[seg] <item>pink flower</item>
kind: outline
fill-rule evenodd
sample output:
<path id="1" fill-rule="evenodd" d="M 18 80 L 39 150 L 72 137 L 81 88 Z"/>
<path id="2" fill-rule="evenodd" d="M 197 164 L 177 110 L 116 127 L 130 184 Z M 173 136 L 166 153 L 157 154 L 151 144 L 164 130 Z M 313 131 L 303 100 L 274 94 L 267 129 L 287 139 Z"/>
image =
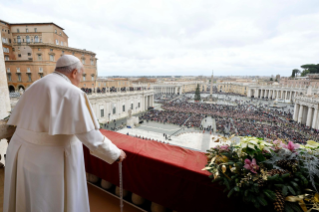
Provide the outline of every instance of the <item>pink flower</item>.
<path id="1" fill-rule="evenodd" d="M 224 146 L 220 146 L 220 151 L 229 151 L 229 146 L 227 145 L 222 145 Z"/>
<path id="2" fill-rule="evenodd" d="M 245 169 L 249 170 L 254 173 L 257 174 L 257 172 L 255 171 L 259 170 L 259 166 L 257 164 L 255 159 L 252 159 L 252 161 L 248 160 L 250 159 L 245 159 L 245 163 L 244 168 L 247 168 Z"/>
<path id="3" fill-rule="evenodd" d="M 284 143 L 280 140 L 277 140 L 273 141 L 274 148 L 273 146 L 272 148 L 274 151 L 279 150 L 282 148 Z"/>
<path id="4" fill-rule="evenodd" d="M 282 144 L 282 147 L 286 148 L 287 149 L 288 149 L 293 152 L 301 146 L 298 144 L 294 144 L 291 140 L 290 142 L 289 140 L 288 145 L 284 144 Z"/>
<path id="5" fill-rule="evenodd" d="M 219 146 L 215 147 L 215 149 L 221 151 L 221 152 L 224 151 L 229 151 L 229 146 L 227 145 L 222 145 L 224 146 Z"/>

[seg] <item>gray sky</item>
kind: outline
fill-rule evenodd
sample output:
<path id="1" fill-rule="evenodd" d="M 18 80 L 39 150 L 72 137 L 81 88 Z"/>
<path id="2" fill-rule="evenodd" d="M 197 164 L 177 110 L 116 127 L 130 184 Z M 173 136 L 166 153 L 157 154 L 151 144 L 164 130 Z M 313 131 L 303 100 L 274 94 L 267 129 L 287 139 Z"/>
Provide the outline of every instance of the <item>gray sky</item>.
<path id="1" fill-rule="evenodd" d="M 210 75 L 213 68 L 215 75 L 270 75 L 274 74 L 291 75 L 291 70 L 307 63 L 319 63 L 319 0 L 311 0 L 209 0 L 205 1 L 197 0 L 129 0 L 125 1 L 117 0 L 57 0 L 53 1 L 43 0 L 12 0 L 0 2 L 0 19 L 13 23 L 24 22 L 53 22 L 64 28 L 69 37 L 69 46 L 97 52 L 99 76 L 114 75 Z"/>

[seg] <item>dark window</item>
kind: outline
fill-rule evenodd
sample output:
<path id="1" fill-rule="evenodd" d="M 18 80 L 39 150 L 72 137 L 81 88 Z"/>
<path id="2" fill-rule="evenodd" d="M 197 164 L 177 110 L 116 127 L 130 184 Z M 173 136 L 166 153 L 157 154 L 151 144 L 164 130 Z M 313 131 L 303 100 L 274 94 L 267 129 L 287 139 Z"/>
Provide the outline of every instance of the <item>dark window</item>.
<path id="1" fill-rule="evenodd" d="M 9 43 L 11 43 L 11 39 L 9 39 Z"/>
<path id="2" fill-rule="evenodd" d="M 131 110 L 133 110 L 133 102 L 131 105 Z"/>
<path id="3" fill-rule="evenodd" d="M 113 114 L 116 114 L 116 107 L 114 107 L 113 110 Z"/>
<path id="4" fill-rule="evenodd" d="M 125 112 L 125 106 L 124 104 L 122 108 L 123 112 Z"/>
<path id="5" fill-rule="evenodd" d="M 15 48 L 12 48 L 12 51 L 15 51 Z"/>
<path id="6" fill-rule="evenodd" d="M 28 56 L 31 56 L 31 53 L 28 53 Z"/>
<path id="7" fill-rule="evenodd" d="M 21 57 L 21 54 L 18 54 L 18 57 Z"/>
<path id="8" fill-rule="evenodd" d="M 104 117 L 104 109 L 101 109 L 101 117 Z"/>
<path id="9" fill-rule="evenodd" d="M 8 34 L 10 34 L 10 30 L 8 30 Z"/>

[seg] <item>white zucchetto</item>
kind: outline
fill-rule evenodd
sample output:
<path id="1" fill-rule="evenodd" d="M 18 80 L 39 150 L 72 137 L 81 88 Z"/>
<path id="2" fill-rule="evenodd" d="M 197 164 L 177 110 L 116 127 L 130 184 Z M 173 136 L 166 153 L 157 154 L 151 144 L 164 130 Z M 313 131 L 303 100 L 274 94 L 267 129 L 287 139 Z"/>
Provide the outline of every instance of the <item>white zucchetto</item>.
<path id="1" fill-rule="evenodd" d="M 65 67 L 76 64 L 77 63 L 81 61 L 76 57 L 72 55 L 64 55 L 58 59 L 56 64 L 56 68 Z"/>

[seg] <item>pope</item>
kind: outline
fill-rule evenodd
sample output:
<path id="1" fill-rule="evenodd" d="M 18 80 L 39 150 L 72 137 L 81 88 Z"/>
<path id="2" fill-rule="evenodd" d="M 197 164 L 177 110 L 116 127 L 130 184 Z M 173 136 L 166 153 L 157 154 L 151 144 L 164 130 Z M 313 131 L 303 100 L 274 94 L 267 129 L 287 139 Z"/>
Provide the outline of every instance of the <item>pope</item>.
<path id="1" fill-rule="evenodd" d="M 3 212 L 90 212 L 88 197 L 82 144 L 88 147 L 92 154 L 111 164 L 117 161 L 123 161 L 126 156 L 125 152 L 116 147 L 111 141 L 100 133 L 99 126 L 86 94 L 77 87 L 80 83 L 84 68 L 79 59 L 71 55 L 65 55 L 58 59 L 54 72 L 33 83 L 21 97 L 14 109 L 7 124 L 18 126 L 8 146 L 6 159 Z"/>

